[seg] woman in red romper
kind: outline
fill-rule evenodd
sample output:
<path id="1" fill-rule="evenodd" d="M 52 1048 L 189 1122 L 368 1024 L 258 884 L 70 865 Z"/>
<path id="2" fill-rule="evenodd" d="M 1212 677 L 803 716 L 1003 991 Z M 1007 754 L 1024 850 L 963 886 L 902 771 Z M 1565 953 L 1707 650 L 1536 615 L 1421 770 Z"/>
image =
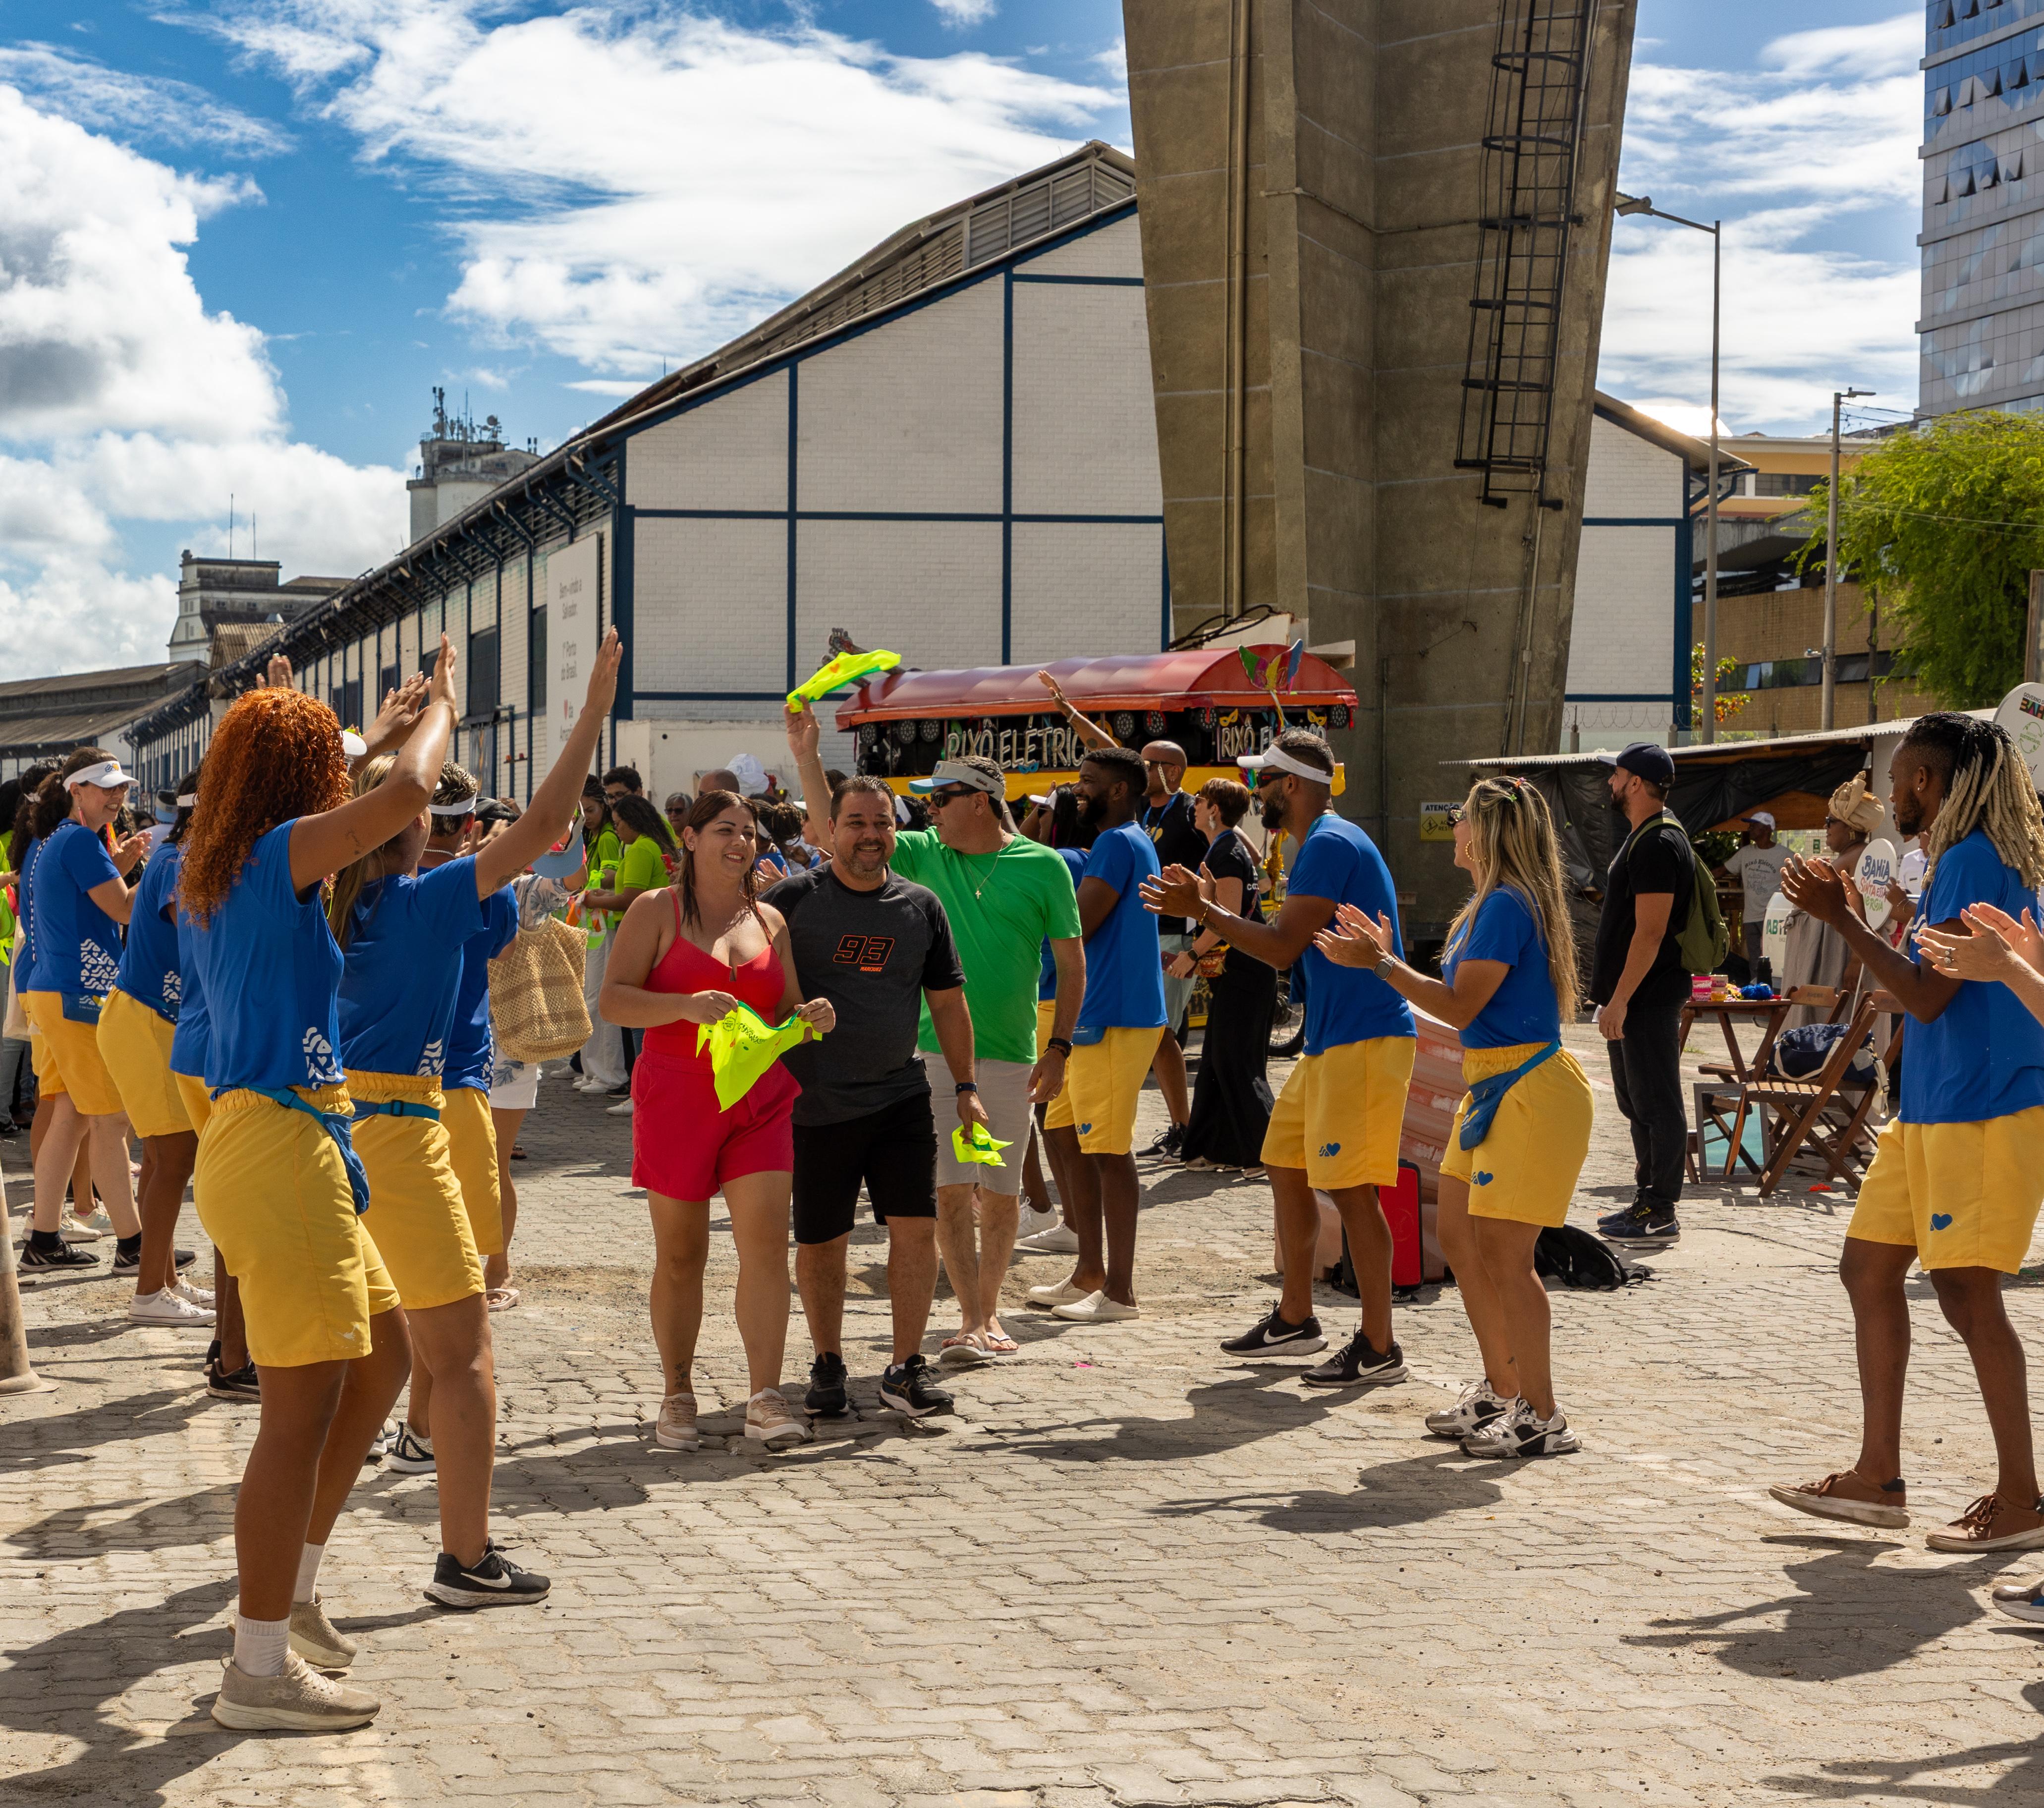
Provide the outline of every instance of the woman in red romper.
<path id="1" fill-rule="evenodd" d="M 707 1052 L 697 1053 L 697 1025 L 714 1024 L 742 1002 L 770 1024 L 797 1014 L 821 1034 L 835 1024 L 828 1001 L 801 1001 L 783 918 L 756 898 L 759 841 L 752 806 L 733 793 L 713 790 L 698 798 L 685 821 L 678 873 L 673 886 L 640 894 L 629 906 L 611 952 L 598 1006 L 605 1021 L 647 1031 L 633 1077 L 633 1183 L 647 1188 L 657 1246 L 651 1313 L 665 1374 L 665 1394 L 655 1435 L 662 1448 L 690 1451 L 699 1444 L 691 1371 L 701 1317 L 712 1194 L 723 1191 L 740 1259 L 736 1314 L 750 1370 L 745 1436 L 770 1449 L 804 1441 L 809 1433 L 778 1391 L 790 1306 L 788 1246 L 792 1168 L 791 1109 L 800 1087 L 778 1061 L 728 1111 L 719 1107 Z"/>

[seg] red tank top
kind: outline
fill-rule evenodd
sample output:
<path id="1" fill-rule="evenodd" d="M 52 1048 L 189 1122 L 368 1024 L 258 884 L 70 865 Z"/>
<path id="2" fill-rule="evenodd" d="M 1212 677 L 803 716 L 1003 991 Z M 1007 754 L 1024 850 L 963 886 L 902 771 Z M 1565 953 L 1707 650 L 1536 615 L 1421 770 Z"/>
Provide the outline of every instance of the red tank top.
<path id="1" fill-rule="evenodd" d="M 786 973 L 771 944 L 751 960 L 733 967 L 712 956 L 682 933 L 678 890 L 670 891 L 675 914 L 676 933 L 672 946 L 647 975 L 644 989 L 657 993 L 688 993 L 721 990 L 741 1000 L 769 1024 L 778 1023 L 786 991 Z M 697 1023 L 682 1019 L 670 1025 L 651 1027 L 644 1033 L 644 1047 L 650 1052 L 692 1060 L 696 1058 Z"/>

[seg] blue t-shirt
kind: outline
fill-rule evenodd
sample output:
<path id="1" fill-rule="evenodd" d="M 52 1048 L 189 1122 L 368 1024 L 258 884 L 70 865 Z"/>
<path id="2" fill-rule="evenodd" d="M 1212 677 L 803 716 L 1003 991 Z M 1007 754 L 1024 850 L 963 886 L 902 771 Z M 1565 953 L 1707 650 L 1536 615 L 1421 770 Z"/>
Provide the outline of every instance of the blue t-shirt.
<path id="1" fill-rule="evenodd" d="M 1900 1119 L 1920 1124 L 1975 1121 L 2012 1114 L 2044 1102 L 2044 1025 L 2001 983 L 1967 981 L 1933 1022 L 1908 1021 L 1902 1067 Z M 2017 918 L 2036 902 L 2016 872 L 2003 862 L 1984 830 L 1977 829 L 1938 858 L 1918 913 L 1918 922 L 1932 926 L 1956 918 L 1968 905 L 1988 902 Z"/>
<path id="2" fill-rule="evenodd" d="M 169 1064 L 172 1073 L 204 1079 L 209 1043 L 209 1017 L 205 991 L 197 968 L 194 921 L 181 906 L 176 910 L 176 933 L 180 975 L 180 995 Z"/>
<path id="3" fill-rule="evenodd" d="M 1402 958 L 1395 893 L 1387 864 L 1372 840 L 1357 826 L 1331 811 L 1320 815 L 1304 838 L 1290 870 L 1286 894 L 1313 897 L 1355 906 L 1375 924 L 1380 915 L 1389 917 L 1393 929 L 1393 953 Z M 1303 1051 L 1316 1056 L 1327 1048 L 1381 1037 L 1416 1035 L 1410 1006 L 1378 974 L 1336 965 L 1309 942 L 1299 959 L 1308 979 Z"/>
<path id="4" fill-rule="evenodd" d="M 1518 891 L 1500 886 L 1486 895 L 1465 933 L 1450 941 L 1442 963 L 1443 977 L 1452 987 L 1457 967 L 1465 960 L 1505 963 L 1509 969 L 1484 1010 L 1459 1034 L 1464 1048 L 1493 1048 L 1558 1041 L 1560 1029 L 1558 1005 L 1549 967 L 1548 952 L 1535 913 Z"/>
<path id="5" fill-rule="evenodd" d="M 182 983 L 178 936 L 174 914 L 179 848 L 165 844 L 150 860 L 133 898 L 125 948 L 120 960 L 117 987 L 174 1024 L 178 1017 Z"/>
<path id="6" fill-rule="evenodd" d="M 518 932 L 518 909 L 512 888 L 507 884 L 481 902 L 485 925 L 463 944 L 452 1023 L 448 1042 L 444 1089 L 463 1087 L 487 1091 L 490 1088 L 495 1062 L 489 1007 L 489 962 L 503 952 Z"/>
<path id="7" fill-rule="evenodd" d="M 1038 998 L 1039 1002 L 1054 1000 L 1056 992 L 1056 966 L 1051 940 L 1047 937 L 1042 941 Z M 1083 875 L 1088 856 L 1085 850 L 1066 847 L 1055 850 L 1069 867 L 1074 890 Z"/>
<path id="8" fill-rule="evenodd" d="M 17 969 L 13 978 L 16 991 L 21 994 L 40 989 L 35 983 L 36 966 L 33 906 L 34 871 L 44 841 L 31 839 L 22 855 L 17 889 L 17 912 L 21 929 Z"/>
<path id="9" fill-rule="evenodd" d="M 1101 879 L 1119 894 L 1113 909 L 1086 940 L 1087 982 L 1074 1043 L 1097 1044 L 1108 1028 L 1158 1028 L 1166 1022 L 1157 920 L 1143 903 L 1139 886 L 1161 870 L 1154 846 L 1144 829 L 1132 821 L 1101 833 L 1086 860 L 1082 878 Z"/>
<path id="10" fill-rule="evenodd" d="M 194 967 L 209 1009 L 204 1079 L 215 1093 L 233 1087 L 320 1087 L 342 1083 L 336 995 L 343 967 L 340 952 L 327 923 L 317 885 L 301 899 L 291 883 L 289 821 L 259 837 L 247 866 L 208 923 L 190 923 Z"/>
<path id="11" fill-rule="evenodd" d="M 122 951 L 119 925 L 88 896 L 93 889 L 121 875 L 99 837 L 75 820 L 66 820 L 49 838 L 37 859 L 32 884 L 36 925 L 34 989 L 51 993 L 102 996 L 114 988 Z"/>
<path id="12" fill-rule="evenodd" d="M 339 998 L 340 1045 L 344 1067 L 360 1072 L 440 1076 L 444 1069 L 465 943 L 485 925 L 472 856 L 455 860 L 423 873 L 397 875 L 364 884 L 355 902 Z"/>

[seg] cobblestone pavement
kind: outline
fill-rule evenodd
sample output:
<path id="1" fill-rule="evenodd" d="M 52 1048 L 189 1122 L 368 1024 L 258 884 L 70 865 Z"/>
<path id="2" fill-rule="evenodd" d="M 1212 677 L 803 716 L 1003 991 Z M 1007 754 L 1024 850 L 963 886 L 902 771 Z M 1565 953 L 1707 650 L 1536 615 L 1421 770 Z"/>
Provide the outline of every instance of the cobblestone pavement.
<path id="1" fill-rule="evenodd" d="M 1078 1804 L 2015 1802 L 2044 1799 L 2044 1671 L 2033 1635 L 1984 1608 L 1986 1586 L 2026 1563 L 1933 1557 L 1920 1536 L 1991 1483 L 1992 1453 L 1964 1356 L 1919 1279 L 1908 1457 L 1919 1526 L 1909 1535 L 1837 1534 L 1767 1503 L 1763 1487 L 1850 1462 L 1856 1422 L 1848 1313 L 1831 1271 L 1846 1215 L 1835 1196 L 1692 1195 L 1683 1242 L 1644 1287 L 1555 1298 L 1557 1374 L 1584 1452 L 1522 1468 L 1469 1460 L 1419 1421 L 1472 1371 L 1473 1348 L 1452 1290 L 1399 1313 L 1412 1381 L 1358 1399 L 1304 1390 L 1294 1363 L 1248 1366 L 1218 1350 L 1270 1297 L 1268 1194 L 1162 1168 L 1147 1176 L 1135 1325 L 1067 1327 L 1016 1309 L 1020 1359 L 956 1380 L 957 1418 L 911 1430 L 876 1407 L 886 1320 L 876 1233 L 858 1233 L 847 1342 L 860 1416 L 791 1455 L 661 1454 L 649 1439 L 659 1384 L 644 1310 L 651 1238 L 628 1181 L 626 1126 L 551 1081 L 524 1134 L 521 1306 L 496 1319 L 502 1401 L 499 1532 L 555 1584 L 543 1610 L 460 1618 L 423 1602 L 435 1534 L 431 1480 L 365 1473 L 321 1575 L 331 1610 L 367 1647 L 357 1676 L 386 1698 L 378 1724 L 346 1737 L 231 1735 L 205 1718 L 229 1635 L 232 1494 L 255 1420 L 198 1387 L 201 1337 L 125 1325 L 118 1283 L 44 1283 L 28 1296 L 35 1360 L 57 1391 L 0 1404 L 0 1802 L 352 1803 L 412 1801 Z M 714 1258 L 701 1388 L 710 1430 L 734 1434 L 742 1402 L 725 1237 Z M 1598 1144 L 1576 1206 L 1583 1222 L 1627 1192 L 1629 1157 L 1593 1037 L 1572 1031 L 1600 1087 Z M 2040 1294 L 2019 1282 L 2011 1303 L 2038 1344 Z M 791 1381 L 809 1356 L 797 1313 L 788 1360 Z M 1014 1283 L 1049 1277 L 1052 1259 L 1023 1258 Z M 1320 1310 L 1345 1330 L 1351 1309 L 1330 1294 Z"/>

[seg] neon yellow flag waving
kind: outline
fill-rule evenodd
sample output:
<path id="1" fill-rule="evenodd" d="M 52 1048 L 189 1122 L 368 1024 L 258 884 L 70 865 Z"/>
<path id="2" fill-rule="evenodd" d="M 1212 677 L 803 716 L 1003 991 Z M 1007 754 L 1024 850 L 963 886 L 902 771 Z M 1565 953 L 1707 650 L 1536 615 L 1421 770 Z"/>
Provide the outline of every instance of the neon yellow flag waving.
<path id="1" fill-rule="evenodd" d="M 984 1124 L 975 1124 L 970 1127 L 970 1134 L 962 1123 L 952 1130 L 952 1142 L 957 1159 L 962 1163 L 973 1163 L 996 1167 L 1005 1167 L 1005 1161 L 998 1152 L 1012 1144 L 993 1138 Z"/>
<path id="2" fill-rule="evenodd" d="M 788 694 L 787 707 L 792 713 L 805 703 L 819 702 L 832 692 L 877 672 L 891 671 L 900 664 L 900 656 L 887 650 L 837 655 L 803 685 Z"/>
<path id="3" fill-rule="evenodd" d="M 748 1007 L 742 1004 L 713 1025 L 699 1025 L 696 1048 L 699 1053 L 708 1044 L 713 1080 L 720 1109 L 729 1110 L 747 1093 L 783 1052 L 800 1044 L 811 1033 L 810 1025 L 794 1016 L 778 1025 L 770 1025 Z"/>

